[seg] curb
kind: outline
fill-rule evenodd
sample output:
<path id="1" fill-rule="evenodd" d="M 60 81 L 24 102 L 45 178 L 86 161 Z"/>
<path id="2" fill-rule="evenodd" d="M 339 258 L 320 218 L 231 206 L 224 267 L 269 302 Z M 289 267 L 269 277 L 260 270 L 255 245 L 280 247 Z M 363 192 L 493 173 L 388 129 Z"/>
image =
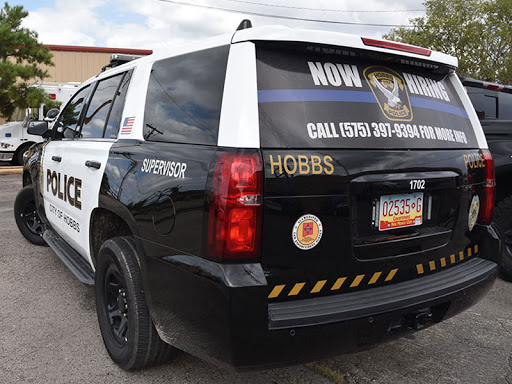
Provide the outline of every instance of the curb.
<path id="1" fill-rule="evenodd" d="M 19 174 L 23 173 L 23 167 L 21 166 L 7 166 L 3 167 L 0 167 L 0 175 L 8 175 Z"/>

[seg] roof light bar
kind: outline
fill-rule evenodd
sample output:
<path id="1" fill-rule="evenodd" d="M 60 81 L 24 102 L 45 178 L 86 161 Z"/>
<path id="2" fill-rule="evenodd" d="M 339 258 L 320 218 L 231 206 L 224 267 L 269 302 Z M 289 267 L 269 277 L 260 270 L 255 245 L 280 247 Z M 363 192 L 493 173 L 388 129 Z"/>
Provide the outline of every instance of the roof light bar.
<path id="1" fill-rule="evenodd" d="M 406 45 L 397 43 L 366 38 L 362 38 L 363 43 L 368 46 L 372 46 L 376 47 L 389 49 L 413 53 L 425 56 L 430 56 L 432 51 L 427 49 Z"/>

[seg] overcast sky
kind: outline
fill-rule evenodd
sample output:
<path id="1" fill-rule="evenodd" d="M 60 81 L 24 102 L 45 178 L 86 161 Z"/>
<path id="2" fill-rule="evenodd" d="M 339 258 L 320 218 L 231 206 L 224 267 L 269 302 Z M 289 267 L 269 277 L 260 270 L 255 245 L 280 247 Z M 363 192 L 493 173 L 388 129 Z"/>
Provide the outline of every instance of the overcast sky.
<path id="1" fill-rule="evenodd" d="M 10 5 L 22 5 L 29 13 L 24 25 L 38 33 L 40 41 L 47 44 L 149 49 L 158 50 L 164 47 L 234 31 L 242 19 L 247 18 L 251 19 L 254 26 L 271 24 L 285 25 L 297 28 L 324 29 L 380 38 L 382 34 L 389 31 L 391 27 L 358 26 L 283 19 L 251 15 L 243 12 L 249 12 L 290 17 L 358 23 L 391 24 L 401 25 L 408 24 L 410 18 L 424 15 L 423 0 L 314 0 L 174 0 L 178 2 L 224 8 L 238 11 L 237 13 L 177 4 L 161 0 L 26 0 L 18 1 L 8 0 Z"/>

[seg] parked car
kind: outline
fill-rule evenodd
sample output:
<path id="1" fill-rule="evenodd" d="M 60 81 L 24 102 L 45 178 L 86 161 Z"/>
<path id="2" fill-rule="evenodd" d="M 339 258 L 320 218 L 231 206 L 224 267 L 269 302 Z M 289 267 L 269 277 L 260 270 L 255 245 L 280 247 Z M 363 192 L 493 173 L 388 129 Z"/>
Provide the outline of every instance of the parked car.
<path id="1" fill-rule="evenodd" d="M 500 271 L 507 280 L 512 280 L 512 86 L 504 85 L 463 77 L 461 80 L 471 100 L 479 118 L 495 164 L 496 180 L 496 203 L 494 213 L 494 220 L 501 231 L 504 242 Z"/>
<path id="2" fill-rule="evenodd" d="M 52 136 L 44 143 L 33 146 L 27 155 L 21 190 L 15 202 L 15 220 L 28 241 L 47 243 L 81 282 L 95 287 L 98 318 L 103 341 L 112 359 L 123 369 L 135 369 L 166 361 L 179 349 L 221 365 L 242 369 L 293 364 L 367 347 L 439 323 L 476 303 L 491 287 L 497 275 L 501 241 L 492 218 L 494 202 L 494 166 L 479 120 L 456 73 L 457 59 L 422 48 L 339 33 L 266 26 L 253 28 L 245 21 L 235 33 L 175 48 L 118 66 L 85 82 L 63 109 L 51 132 L 45 122 L 31 122 L 28 132 Z"/>

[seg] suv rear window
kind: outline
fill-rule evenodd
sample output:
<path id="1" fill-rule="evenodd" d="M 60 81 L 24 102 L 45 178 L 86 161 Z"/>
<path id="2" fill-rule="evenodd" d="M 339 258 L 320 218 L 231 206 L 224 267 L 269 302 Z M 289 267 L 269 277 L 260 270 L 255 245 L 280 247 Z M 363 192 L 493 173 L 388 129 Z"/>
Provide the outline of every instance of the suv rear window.
<path id="1" fill-rule="evenodd" d="M 495 90 L 487 89 L 478 87 L 466 86 L 467 92 L 480 119 L 483 120 L 489 119 L 508 120 L 512 120 L 512 93 L 508 90 L 499 92 Z"/>
<path id="2" fill-rule="evenodd" d="M 477 142 L 468 116 L 454 88 L 442 68 L 426 68 L 429 64 L 406 63 L 390 56 L 384 59 L 371 53 L 296 44 L 292 45 L 259 44 L 257 48 L 258 98 L 259 103 L 260 137 L 262 148 L 381 148 L 398 149 L 409 148 L 418 149 L 441 148 L 477 148 Z"/>

